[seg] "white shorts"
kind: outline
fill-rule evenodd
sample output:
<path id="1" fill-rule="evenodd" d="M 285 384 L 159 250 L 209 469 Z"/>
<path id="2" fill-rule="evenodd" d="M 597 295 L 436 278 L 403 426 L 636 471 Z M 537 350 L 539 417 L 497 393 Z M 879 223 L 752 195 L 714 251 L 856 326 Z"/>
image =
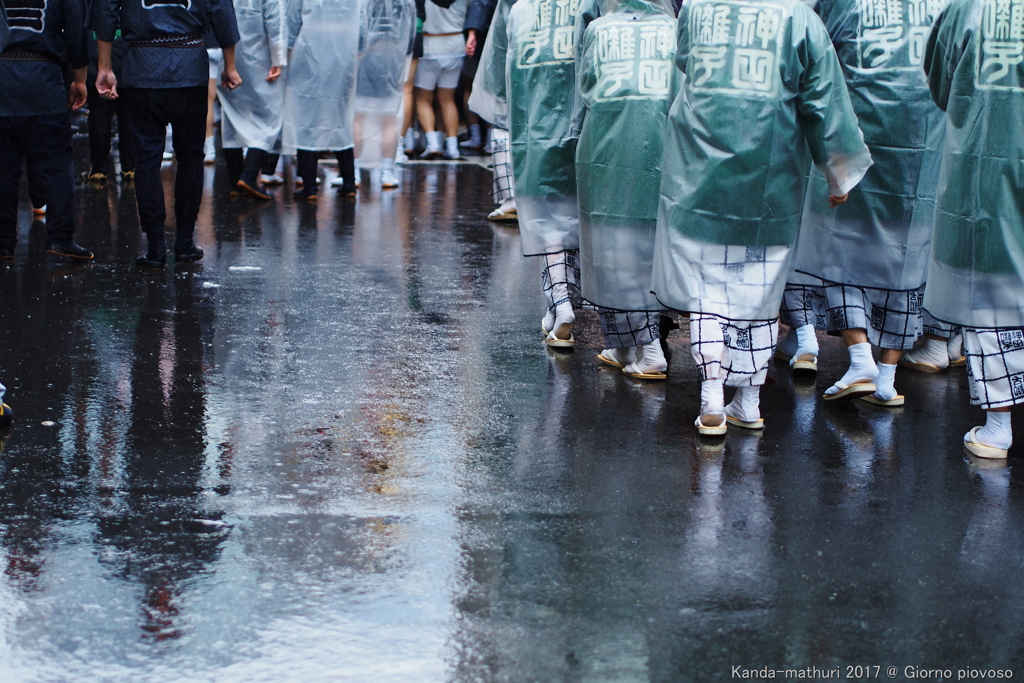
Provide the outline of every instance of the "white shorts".
<path id="1" fill-rule="evenodd" d="M 209 58 L 209 80 L 219 80 L 222 69 L 223 54 L 221 48 L 212 48 L 207 50 Z"/>
<path id="2" fill-rule="evenodd" d="M 432 55 L 423 57 L 419 59 L 414 81 L 414 87 L 426 90 L 432 90 L 436 88 L 453 89 L 457 87 L 460 77 L 463 59 L 463 55 Z"/>

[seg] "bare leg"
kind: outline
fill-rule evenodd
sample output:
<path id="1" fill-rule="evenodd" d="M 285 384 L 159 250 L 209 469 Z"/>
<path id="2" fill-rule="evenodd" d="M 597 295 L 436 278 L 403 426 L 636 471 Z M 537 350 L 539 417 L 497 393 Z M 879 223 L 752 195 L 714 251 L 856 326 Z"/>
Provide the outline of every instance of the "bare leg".
<path id="1" fill-rule="evenodd" d="M 434 91 L 427 90 L 419 88 L 415 88 L 415 103 L 416 115 L 425 133 L 435 131 L 435 118 L 433 105 L 434 101 Z"/>
<path id="2" fill-rule="evenodd" d="M 458 134 L 458 112 L 455 101 L 455 90 L 446 88 L 437 88 L 437 95 L 441 110 L 445 133 L 446 137 L 456 137 Z"/>

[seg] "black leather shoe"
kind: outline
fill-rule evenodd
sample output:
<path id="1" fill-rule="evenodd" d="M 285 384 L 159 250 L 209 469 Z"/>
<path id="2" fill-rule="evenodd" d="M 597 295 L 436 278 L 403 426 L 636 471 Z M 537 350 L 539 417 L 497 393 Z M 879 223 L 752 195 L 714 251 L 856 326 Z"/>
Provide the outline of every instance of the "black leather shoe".
<path id="1" fill-rule="evenodd" d="M 65 257 L 77 260 L 94 260 L 94 254 L 72 240 L 64 242 L 51 243 L 47 248 L 47 253 Z"/>
<path id="2" fill-rule="evenodd" d="M 244 179 L 240 179 L 236 184 L 236 189 L 241 192 L 256 199 L 263 200 L 270 200 L 271 196 L 259 189 L 257 183 L 249 183 Z"/>
<path id="3" fill-rule="evenodd" d="M 165 268 L 166 262 L 166 257 L 162 258 L 153 257 L 147 254 L 136 259 L 136 265 L 140 268 L 148 270 L 161 270 Z"/>
<path id="4" fill-rule="evenodd" d="M 180 263 L 193 262 L 203 259 L 204 253 L 202 249 L 194 245 L 185 249 L 175 249 L 175 260 Z"/>
<path id="5" fill-rule="evenodd" d="M 0 403 L 0 428 L 8 426 L 13 422 L 13 412 L 10 406 L 5 403 Z"/>

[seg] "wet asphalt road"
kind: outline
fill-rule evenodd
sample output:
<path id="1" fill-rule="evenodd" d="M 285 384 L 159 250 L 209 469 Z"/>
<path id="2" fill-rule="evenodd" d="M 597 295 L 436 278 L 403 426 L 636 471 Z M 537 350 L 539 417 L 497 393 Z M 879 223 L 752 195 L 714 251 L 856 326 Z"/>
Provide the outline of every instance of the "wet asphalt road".
<path id="1" fill-rule="evenodd" d="M 896 377 L 909 405 L 898 411 L 822 403 L 816 395 L 841 374 L 842 348 L 824 339 L 820 379 L 795 382 L 781 364 L 762 396 L 766 432 L 701 443 L 692 427 L 700 393 L 684 333 L 672 333 L 669 382 L 643 385 L 594 364 L 602 343 L 593 314 L 583 313 L 575 353 L 554 353 L 541 343 L 539 263 L 521 258 L 517 230 L 485 221 L 491 177 L 476 165 L 406 166 L 399 191 L 387 193 L 365 182 L 356 204 L 324 192 L 319 205 L 294 204 L 282 188 L 268 204 L 227 198 L 222 166 L 209 170 L 198 238 L 208 257 L 198 265 L 142 275 L 131 263 L 140 248 L 133 194 L 116 186 L 79 191 L 80 241 L 98 253 L 94 265 L 62 264 L 44 255 L 44 228 L 30 222 L 25 198 L 17 261 L 0 267 L 0 374 L 18 416 L 0 455 L 0 681 L 730 681 L 734 668 L 869 667 L 886 681 L 888 666 L 934 668 L 996 667 L 1024 677 L 1024 485 L 1018 445 L 1006 467 L 986 468 L 966 461 L 959 439 L 982 415 L 968 404 L 963 371 Z"/>

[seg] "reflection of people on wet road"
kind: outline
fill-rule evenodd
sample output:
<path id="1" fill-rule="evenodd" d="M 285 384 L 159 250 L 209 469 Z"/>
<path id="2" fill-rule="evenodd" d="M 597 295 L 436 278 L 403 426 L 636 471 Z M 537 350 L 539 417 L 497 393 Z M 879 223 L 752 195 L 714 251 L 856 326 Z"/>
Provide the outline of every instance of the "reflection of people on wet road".
<path id="1" fill-rule="evenodd" d="M 681 8 L 676 64 L 687 76 L 668 118 L 652 281 L 659 302 L 671 308 L 690 312 L 691 349 L 702 375 L 700 414 L 695 423 L 701 434 L 724 435 L 727 423 L 750 429 L 763 429 L 758 395 L 776 344 L 779 308 L 803 205 L 803 179 L 807 170 L 806 148 L 827 182 L 822 188 L 836 205 L 858 183 L 871 163 L 830 38 L 819 18 L 804 3 L 796 1 L 720 4 L 698 0 Z M 751 27 L 720 44 L 711 33 L 697 28 L 711 15 Z M 749 73 L 740 68 L 753 41 L 776 57 L 774 68 Z M 738 387 L 731 404 L 724 406 L 723 385 Z M 758 12 L 756 37 L 750 14 L 742 14 L 752 7 Z"/>
<path id="2" fill-rule="evenodd" d="M 339 165 L 339 175 L 345 180 L 338 192 L 345 196 L 356 196 L 353 134 L 358 53 L 360 33 L 360 0 L 296 0 L 288 4 L 289 49 L 290 53 L 284 103 L 283 147 L 286 154 L 296 153 L 298 174 L 303 180 L 303 189 L 295 194 L 296 199 L 316 200 L 318 194 L 317 161 L 320 152 L 334 152 Z"/>
<path id="3" fill-rule="evenodd" d="M 176 165 L 174 197 L 176 233 L 174 252 L 176 262 L 199 261 L 204 253 L 194 242 L 194 230 L 202 198 L 204 167 L 203 149 L 208 108 L 208 57 L 202 37 L 211 28 L 224 53 L 223 85 L 231 90 L 242 83 L 235 68 L 234 44 L 239 40 L 233 7 L 225 0 L 192 0 L 185 4 L 123 4 L 118 0 L 94 0 L 91 17 L 97 37 L 98 59 L 97 92 L 108 100 L 122 97 L 131 117 L 136 168 L 136 196 L 141 230 L 147 235 L 147 253 L 136 260 L 141 268 L 163 269 L 166 261 L 164 190 L 160 174 L 167 124 L 171 126 Z M 129 45 L 120 83 L 112 72 L 112 44 L 118 27 Z"/>
<path id="4" fill-rule="evenodd" d="M 936 21 L 925 47 L 924 66 L 933 100 L 947 114 L 947 137 L 938 186 L 933 241 L 924 306 L 936 319 L 964 327 L 963 336 L 971 402 L 986 411 L 986 425 L 971 429 L 964 438 L 967 449 L 978 457 L 1005 458 L 1012 441 L 1009 407 L 1024 401 L 1024 274 L 1019 256 L 1024 248 L 1024 211 L 1020 161 L 1024 156 L 1024 134 L 1019 126 L 1007 126 L 1007 122 L 1024 119 L 1024 64 L 1020 58 L 1000 60 L 1001 38 L 984 23 L 996 21 L 997 2 L 952 0 Z"/>
<path id="5" fill-rule="evenodd" d="M 236 55 L 236 66 L 243 83 L 236 89 L 219 88 L 222 115 L 221 128 L 223 149 L 227 165 L 229 186 L 240 193 L 264 200 L 271 198 L 259 187 L 259 177 L 269 153 L 280 138 L 282 125 L 284 84 L 280 77 L 287 62 L 287 16 L 285 0 L 236 0 L 235 9 L 240 37 Z"/>
<path id="6" fill-rule="evenodd" d="M 673 65 L 675 24 L 670 3 L 656 0 L 614 0 L 582 5 L 580 23 L 600 14 L 585 30 L 577 63 L 579 92 L 585 114 L 579 136 L 576 164 L 580 226 L 580 249 L 583 298 L 599 307 L 601 326 L 607 348 L 598 355 L 598 360 L 639 379 L 665 379 L 667 366 L 660 340 L 659 313 L 663 308 L 651 293 L 650 279 L 657 214 L 665 120 L 679 82 Z M 652 41 L 653 50 L 635 52 L 632 59 L 609 62 L 600 49 L 611 40 Z M 649 69 L 661 68 L 668 77 L 653 89 L 643 74 Z"/>
<path id="7" fill-rule="evenodd" d="M 895 369 L 903 350 L 912 348 L 921 331 L 920 301 L 927 271 L 938 169 L 944 127 L 941 112 L 934 107 L 918 68 L 921 56 L 915 52 L 913 41 L 906 41 L 901 48 L 869 60 L 866 53 L 878 47 L 859 35 L 871 8 L 848 0 L 818 0 L 815 8 L 830 34 L 843 68 L 856 112 L 874 163 L 843 206 L 828 207 L 826 176 L 816 168 L 811 169 L 791 282 L 784 297 L 798 320 L 791 322 L 799 339 L 790 361 L 816 366 L 818 346 L 814 331 L 814 311 L 808 311 L 805 302 L 823 300 L 828 331 L 843 336 L 850 356 L 849 368 L 838 383 L 825 391 L 825 399 L 858 397 L 874 405 L 895 406 L 904 404 L 894 387 Z M 871 346 L 882 347 L 880 362 L 876 367 Z M 925 27 L 934 18 L 926 15 L 917 19 Z"/>
<path id="8" fill-rule="evenodd" d="M 109 556 L 119 573 L 143 586 L 141 627 L 147 638 L 159 640 L 181 636 L 183 618 L 181 601 L 182 583 L 216 560 L 227 532 L 218 509 L 209 507 L 212 499 L 202 496 L 206 449 L 206 394 L 204 362 L 213 338 L 211 296 L 199 287 L 199 282 L 188 277 L 169 286 L 159 282 L 149 282 L 135 334 L 135 351 L 132 355 L 130 416 L 123 462 L 123 503 L 99 514 L 97 542 L 122 551 Z M 154 342 L 162 352 L 152 353 Z"/>
<path id="9" fill-rule="evenodd" d="M 579 233 L 574 160 L 576 143 L 571 130 L 571 118 L 576 86 L 573 43 L 571 39 L 575 29 L 576 4 L 570 3 L 556 11 L 545 11 L 539 5 L 546 0 L 520 0 L 511 9 L 508 20 L 507 89 L 513 173 L 523 252 L 524 256 L 542 256 L 544 261 L 542 284 L 548 310 L 541 323 L 548 345 L 569 348 L 576 343 L 571 331 L 575 322 L 574 303 L 579 303 L 579 274 L 578 265 Z"/>
<path id="10" fill-rule="evenodd" d="M 4 4 L 10 24 L 8 44 L 0 55 L 0 81 L 3 85 L 3 95 L 0 99 L 0 260 L 13 259 L 17 238 L 17 215 L 19 184 L 23 162 L 28 164 L 34 187 L 44 187 L 48 206 L 47 235 L 47 252 L 77 260 L 92 260 L 93 253 L 74 242 L 75 223 L 74 166 L 71 127 L 67 108 L 77 109 L 85 104 L 88 59 L 85 23 L 86 8 L 83 0 L 68 0 L 40 4 L 26 0 L 6 0 Z M 62 66 L 67 59 L 75 72 L 69 95 L 65 88 Z"/>

